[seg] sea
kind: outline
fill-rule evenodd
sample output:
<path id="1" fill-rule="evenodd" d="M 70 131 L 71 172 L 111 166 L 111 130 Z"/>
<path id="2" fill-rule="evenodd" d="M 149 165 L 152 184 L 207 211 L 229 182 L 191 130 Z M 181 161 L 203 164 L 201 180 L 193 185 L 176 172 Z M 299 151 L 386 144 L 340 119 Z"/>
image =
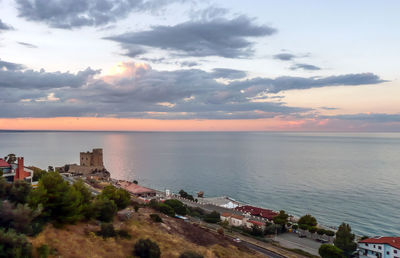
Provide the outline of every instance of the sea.
<path id="1" fill-rule="evenodd" d="M 228 196 L 238 201 L 275 210 L 284 210 L 296 216 L 311 214 L 317 218 L 318 222 L 324 225 L 337 227 L 343 222 L 349 223 L 356 235 L 381 236 L 400 236 L 400 133 L 333 133 L 295 132 L 38 132 L 26 131 L 22 132 L 0 131 L 0 155 L 4 156 L 11 152 L 25 157 L 25 164 L 43 168 L 61 166 L 68 164 L 79 163 L 79 151 L 89 151 L 94 148 L 103 148 L 105 165 L 113 178 L 138 181 L 142 185 L 163 191 L 168 189 L 177 193 L 181 188 L 193 195 L 202 190 L 207 197 Z"/>

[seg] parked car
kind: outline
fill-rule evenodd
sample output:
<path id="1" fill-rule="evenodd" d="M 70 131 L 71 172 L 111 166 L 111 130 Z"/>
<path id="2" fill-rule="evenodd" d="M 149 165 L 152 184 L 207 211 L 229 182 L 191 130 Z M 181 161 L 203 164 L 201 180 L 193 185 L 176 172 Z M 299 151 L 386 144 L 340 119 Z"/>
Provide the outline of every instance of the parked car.
<path id="1" fill-rule="evenodd" d="M 233 241 L 237 243 L 240 243 L 241 241 L 241 239 L 239 238 L 234 238 Z"/>

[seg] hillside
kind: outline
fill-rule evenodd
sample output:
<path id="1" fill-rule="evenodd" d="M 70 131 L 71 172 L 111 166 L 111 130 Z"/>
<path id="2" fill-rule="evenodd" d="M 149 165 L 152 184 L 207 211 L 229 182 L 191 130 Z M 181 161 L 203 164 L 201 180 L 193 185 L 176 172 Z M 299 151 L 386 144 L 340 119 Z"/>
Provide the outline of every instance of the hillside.
<path id="1" fill-rule="evenodd" d="M 83 223 L 82 222 L 74 225 L 68 225 L 62 228 L 56 228 L 48 224 L 44 231 L 37 236 L 30 239 L 33 245 L 34 253 L 34 257 L 38 257 L 36 249 L 44 244 L 48 245 L 51 251 L 50 257 L 126 257 L 132 256 L 133 247 L 136 241 L 141 238 L 149 238 L 157 243 L 161 250 L 161 257 L 177 257 L 184 251 L 191 250 L 203 255 L 205 257 L 263 257 L 239 243 L 235 243 L 222 236 L 207 231 L 189 223 L 162 215 L 163 223 L 156 223 L 150 220 L 149 215 L 155 212 L 148 208 L 140 208 L 138 212 L 133 214 L 131 218 L 125 221 L 121 221 L 116 217 L 113 222 L 115 229 L 123 229 L 129 232 L 131 239 L 125 239 L 120 237 L 103 239 L 104 238 L 95 234 L 101 229 L 97 222 Z"/>

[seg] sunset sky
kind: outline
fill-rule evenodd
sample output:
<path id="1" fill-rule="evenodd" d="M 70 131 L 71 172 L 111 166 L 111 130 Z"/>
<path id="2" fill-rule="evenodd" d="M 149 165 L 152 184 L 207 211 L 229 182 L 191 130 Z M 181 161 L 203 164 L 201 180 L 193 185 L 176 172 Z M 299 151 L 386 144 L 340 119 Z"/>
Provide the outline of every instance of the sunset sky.
<path id="1" fill-rule="evenodd" d="M 0 0 L 0 129 L 37 130 L 89 130 L 192 131 L 224 130 L 233 131 L 400 131 L 400 36 L 399 1 L 313 1 L 221 0 L 217 1 L 169 0 Z"/>

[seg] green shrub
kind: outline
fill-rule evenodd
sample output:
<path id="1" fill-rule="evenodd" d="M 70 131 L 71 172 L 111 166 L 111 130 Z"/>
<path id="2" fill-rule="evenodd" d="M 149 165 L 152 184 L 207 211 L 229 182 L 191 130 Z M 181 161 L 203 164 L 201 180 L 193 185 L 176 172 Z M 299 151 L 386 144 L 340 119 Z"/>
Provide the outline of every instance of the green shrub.
<path id="1" fill-rule="evenodd" d="M 324 235 L 325 234 L 325 230 L 320 228 L 318 229 L 317 230 L 317 234 L 320 235 Z"/>
<path id="2" fill-rule="evenodd" d="M 172 199 L 164 201 L 164 204 L 168 205 L 173 208 L 175 213 L 183 216 L 187 214 L 187 210 L 186 207 L 181 201 L 173 199 Z"/>
<path id="3" fill-rule="evenodd" d="M 58 172 L 48 172 L 42 176 L 39 182 L 38 188 L 33 190 L 30 196 L 29 201 L 30 207 L 36 208 L 41 205 L 43 208 L 43 216 L 44 216 L 60 224 L 75 222 L 83 218 L 82 207 L 82 194 L 66 182 Z"/>
<path id="4" fill-rule="evenodd" d="M 298 223 L 299 225 L 302 224 L 309 226 L 317 226 L 317 222 L 316 218 L 309 214 L 303 216 L 299 219 Z"/>
<path id="5" fill-rule="evenodd" d="M 317 229 L 315 226 L 309 226 L 308 229 L 309 232 L 313 234 L 314 233 L 318 230 Z"/>
<path id="6" fill-rule="evenodd" d="M 205 215 L 204 217 L 204 221 L 210 223 L 216 223 L 220 222 L 220 213 L 219 213 L 215 211 L 214 211 L 210 213 Z"/>
<path id="7" fill-rule="evenodd" d="M 335 232 L 330 230 L 325 230 L 325 233 L 326 235 L 331 237 L 335 235 Z"/>
<path id="8" fill-rule="evenodd" d="M 174 212 L 173 208 L 168 205 L 163 203 L 159 203 L 158 206 L 159 211 L 169 216 L 174 217 L 175 215 L 175 210 Z"/>
<path id="9" fill-rule="evenodd" d="M 129 204 L 131 199 L 130 196 L 129 192 L 121 188 L 117 188 L 113 185 L 109 185 L 105 187 L 104 188 L 99 196 L 99 198 L 106 198 L 110 200 L 113 200 L 117 206 L 119 210 L 122 209 L 126 208 Z"/>
<path id="10" fill-rule="evenodd" d="M 152 221 L 157 222 L 162 222 L 162 221 L 161 217 L 157 214 L 150 214 L 150 217 Z"/>
<path id="11" fill-rule="evenodd" d="M 186 251 L 182 253 L 181 253 L 179 257 L 180 258 L 203 258 L 204 256 L 193 251 Z"/>
<path id="12" fill-rule="evenodd" d="M 298 229 L 298 225 L 294 225 L 293 224 L 292 229 L 297 230 Z"/>
<path id="13" fill-rule="evenodd" d="M 32 253 L 32 247 L 25 235 L 16 233 L 13 229 L 9 229 L 6 233 L 5 230 L 0 228 L 0 256 L 1 258 L 14 257 L 31 257 Z"/>
<path id="14" fill-rule="evenodd" d="M 98 235 L 102 236 L 104 238 L 114 237 L 116 236 L 116 232 L 112 223 L 103 223 L 102 222 L 100 232 L 99 230 Z"/>
<path id="15" fill-rule="evenodd" d="M 31 184 L 23 180 L 16 180 L 12 185 L 9 191 L 9 195 L 8 198 L 11 202 L 18 203 L 22 203 L 22 204 L 26 203 L 29 195 L 32 189 Z"/>
<path id="16" fill-rule="evenodd" d="M 343 251 L 335 246 L 327 244 L 322 244 L 319 249 L 319 253 L 322 258 L 344 258 Z"/>
<path id="17" fill-rule="evenodd" d="M 42 258 L 46 258 L 48 257 L 50 253 L 50 250 L 48 246 L 49 245 L 43 244 L 41 246 L 36 249 L 39 257 Z"/>
<path id="18" fill-rule="evenodd" d="M 93 214 L 93 217 L 99 220 L 104 222 L 108 222 L 112 221 L 117 211 L 117 207 L 113 200 L 106 199 L 98 199 L 94 201 L 92 209 Z"/>
<path id="19" fill-rule="evenodd" d="M 117 235 L 122 238 L 130 239 L 131 237 L 131 236 L 127 230 L 123 229 L 117 231 Z"/>
<path id="20" fill-rule="evenodd" d="M 153 240 L 147 239 L 139 239 L 134 246 L 133 255 L 135 255 L 141 258 L 159 258 L 161 254 L 160 248 L 159 247 L 156 242 L 151 241 Z"/>

